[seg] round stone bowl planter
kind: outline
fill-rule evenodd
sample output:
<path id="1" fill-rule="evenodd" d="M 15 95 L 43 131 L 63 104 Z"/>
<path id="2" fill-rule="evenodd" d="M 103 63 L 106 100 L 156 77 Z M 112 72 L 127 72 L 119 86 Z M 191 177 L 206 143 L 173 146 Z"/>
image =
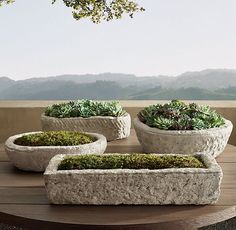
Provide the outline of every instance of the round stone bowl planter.
<path id="1" fill-rule="evenodd" d="M 5 149 L 7 154 L 9 158 L 15 166 L 19 169 L 27 171 L 44 172 L 51 158 L 58 154 L 101 154 L 105 151 L 107 144 L 106 138 L 102 135 L 94 133 L 86 133 L 96 138 L 96 141 L 88 144 L 79 145 L 71 146 L 22 146 L 14 144 L 15 140 L 24 135 L 30 134 L 41 133 L 39 132 L 32 132 L 28 133 L 25 133 L 13 136 L 7 139 L 5 143 Z"/>
<path id="2" fill-rule="evenodd" d="M 45 131 L 62 130 L 73 131 L 86 132 L 99 133 L 105 136 L 107 139 L 109 141 L 126 138 L 130 135 L 131 122 L 131 118 L 128 113 L 123 116 L 118 117 L 104 116 L 97 116 L 86 118 L 79 117 L 65 118 L 58 118 L 46 116 L 43 113 L 41 117 L 42 129 Z"/>
<path id="3" fill-rule="evenodd" d="M 107 169 L 63 170 L 58 170 L 58 166 L 66 155 L 57 155 L 51 160 L 44 174 L 45 185 L 48 197 L 51 203 L 56 204 L 71 204 L 94 205 L 117 205 L 121 204 L 134 205 L 165 205 L 169 204 L 184 205 L 191 204 L 200 205 L 216 203 L 220 194 L 220 186 L 222 178 L 222 170 L 213 157 L 203 153 L 194 155 L 200 158 L 207 168 L 176 168 L 149 170 L 150 169 Z"/>
<path id="4" fill-rule="evenodd" d="M 224 151 L 233 128 L 231 121 L 225 119 L 225 124 L 221 127 L 202 130 L 161 130 L 157 128 L 152 128 L 148 126 L 142 122 L 136 117 L 133 122 L 136 133 L 139 141 L 142 147 L 144 152 L 151 153 L 165 153 L 186 154 L 190 154 L 198 152 L 204 152 L 213 156 L 216 157 Z"/>

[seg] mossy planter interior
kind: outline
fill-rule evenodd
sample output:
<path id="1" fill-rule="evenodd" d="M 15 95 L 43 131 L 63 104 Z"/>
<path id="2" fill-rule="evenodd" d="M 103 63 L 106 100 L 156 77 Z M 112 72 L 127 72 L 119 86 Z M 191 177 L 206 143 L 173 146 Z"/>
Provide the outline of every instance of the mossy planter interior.
<path id="1" fill-rule="evenodd" d="M 220 127 L 202 130 L 163 130 L 156 128 L 152 128 L 142 122 L 136 117 L 133 122 L 136 133 L 139 141 L 142 147 L 144 152 L 151 153 L 165 153 L 186 154 L 190 154 L 198 152 L 204 152 L 211 155 L 211 156 L 216 157 L 224 151 L 233 128 L 231 121 L 225 119 L 225 124 Z"/>
<path id="2" fill-rule="evenodd" d="M 85 133 L 87 134 L 95 139 L 94 142 L 86 144 L 67 146 L 24 146 L 16 144 L 15 143 L 16 140 L 25 135 L 43 133 L 41 132 L 32 132 L 11 136 L 5 143 L 5 149 L 8 156 L 11 162 L 19 169 L 27 171 L 43 172 L 46 168 L 51 158 L 58 154 L 101 154 L 105 151 L 107 144 L 106 138 L 103 135 L 94 133 Z"/>
<path id="3" fill-rule="evenodd" d="M 133 205 L 162 205 L 171 204 L 182 205 L 193 204 L 198 205 L 209 204 L 217 202 L 220 194 L 220 185 L 222 177 L 222 170 L 213 157 L 203 153 L 204 154 L 194 154 L 193 156 L 200 160 L 204 166 L 203 168 L 177 168 L 155 169 L 87 169 L 58 170 L 60 163 L 67 157 L 64 155 L 57 155 L 51 160 L 44 174 L 44 179 L 48 197 L 51 203 L 56 204 L 71 204 L 94 205 L 118 205 L 122 204 Z M 108 155 L 104 153 L 101 157 Z"/>
<path id="4" fill-rule="evenodd" d="M 65 130 L 72 131 L 87 132 L 98 133 L 104 135 L 107 139 L 109 141 L 126 138 L 130 135 L 131 119 L 130 115 L 127 112 L 125 115 L 117 117 L 107 116 L 95 116 L 87 118 L 78 117 L 64 118 L 58 118 L 47 116 L 43 113 L 41 117 L 42 128 L 44 131 L 55 130 Z"/>

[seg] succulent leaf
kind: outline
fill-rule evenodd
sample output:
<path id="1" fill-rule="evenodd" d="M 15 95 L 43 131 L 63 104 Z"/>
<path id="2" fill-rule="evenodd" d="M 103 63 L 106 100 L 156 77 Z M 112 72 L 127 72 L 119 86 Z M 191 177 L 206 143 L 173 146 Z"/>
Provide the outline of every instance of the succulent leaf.
<path id="1" fill-rule="evenodd" d="M 140 121 L 148 125 L 148 126 L 166 130 L 196 130 L 207 129 L 221 126 L 225 123 L 224 118 L 213 110 L 208 106 L 200 106 L 195 103 L 186 104 L 179 100 L 172 100 L 172 101 L 163 105 L 159 104 L 149 106 L 145 108 L 138 113 L 138 117 Z"/>
<path id="2" fill-rule="evenodd" d="M 117 117 L 126 114 L 126 112 L 122 107 L 117 101 L 107 102 L 99 102 L 91 100 L 82 100 L 80 101 L 71 101 L 67 103 L 55 104 L 47 107 L 45 111 L 45 115 L 47 116 L 61 118 L 80 117 L 87 118 L 93 116 L 110 116 Z"/>

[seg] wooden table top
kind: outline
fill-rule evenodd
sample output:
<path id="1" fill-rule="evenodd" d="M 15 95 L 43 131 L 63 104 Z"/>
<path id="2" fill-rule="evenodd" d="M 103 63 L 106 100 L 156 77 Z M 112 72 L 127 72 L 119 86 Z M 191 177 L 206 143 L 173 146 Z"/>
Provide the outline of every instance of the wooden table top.
<path id="1" fill-rule="evenodd" d="M 6 155 L 2 144 L 0 147 L 0 222 L 19 226 L 36 230 L 39 229 L 67 229 L 110 229 L 114 230 L 125 229 L 153 230 L 160 229 L 196 229 L 199 227 L 210 225 L 236 216 L 236 146 L 228 145 L 223 153 L 217 159 L 223 170 L 224 174 L 221 189 L 221 195 L 218 204 L 202 206 L 175 206 L 171 205 L 165 206 L 88 206 L 56 205 L 50 205 L 46 196 L 42 173 L 29 173 L 18 170 L 12 166 Z M 128 139 L 110 142 L 106 152 L 141 152 L 141 148 L 132 129 L 131 135 Z"/>

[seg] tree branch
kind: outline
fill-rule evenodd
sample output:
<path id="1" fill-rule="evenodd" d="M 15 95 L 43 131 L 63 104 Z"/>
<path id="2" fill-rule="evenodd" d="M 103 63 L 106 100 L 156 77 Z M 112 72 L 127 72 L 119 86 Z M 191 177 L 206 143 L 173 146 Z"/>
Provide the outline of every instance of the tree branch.
<path id="1" fill-rule="evenodd" d="M 136 2 L 136 0 L 62 0 L 66 6 L 72 9 L 72 14 L 73 16 L 76 20 L 87 19 L 91 20 L 94 23 L 99 23 L 103 21 L 110 21 L 116 19 L 121 19 L 124 14 L 128 14 L 132 19 L 134 14 L 134 13 L 139 12 L 145 11 L 145 9 L 144 8 L 139 6 Z M 14 2 L 14 0 L 0 0 L 0 7 L 4 4 L 9 4 Z M 51 0 L 53 4 L 59 0 Z"/>

